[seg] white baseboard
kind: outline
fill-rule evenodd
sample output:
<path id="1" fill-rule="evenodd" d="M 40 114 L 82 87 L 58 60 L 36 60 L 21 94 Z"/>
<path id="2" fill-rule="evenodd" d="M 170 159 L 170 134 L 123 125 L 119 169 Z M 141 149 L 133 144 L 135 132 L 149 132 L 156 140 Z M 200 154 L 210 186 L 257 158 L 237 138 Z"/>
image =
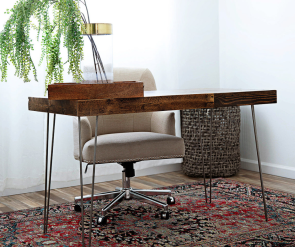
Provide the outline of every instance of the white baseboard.
<path id="1" fill-rule="evenodd" d="M 295 168 L 292 167 L 275 164 L 268 163 L 264 162 L 261 163 L 262 168 L 262 172 L 268 174 L 283 177 L 288 178 L 295 179 Z M 258 168 L 258 162 L 254 160 L 252 160 L 241 158 L 241 168 L 244 169 L 252 171 L 259 171 Z"/>
<path id="2" fill-rule="evenodd" d="M 175 163 L 177 164 L 172 164 L 156 166 L 139 170 L 136 170 L 136 176 L 144 176 L 163 173 L 177 171 L 181 170 L 181 164 L 179 163 Z M 5 196 L 19 194 L 39 191 L 43 191 L 44 189 L 44 184 L 24 189 L 7 189 L 1 192 L 0 191 L 0 196 Z M 108 175 L 98 176 L 95 178 L 95 182 L 104 182 L 121 179 L 122 177 L 122 173 L 116 173 L 114 174 Z M 80 185 L 80 181 L 78 180 L 71 180 L 73 181 L 63 182 L 59 182 L 53 181 L 51 187 L 53 189 L 57 188 L 61 188 Z M 84 184 L 91 184 L 92 177 L 87 177 L 83 180 Z"/>

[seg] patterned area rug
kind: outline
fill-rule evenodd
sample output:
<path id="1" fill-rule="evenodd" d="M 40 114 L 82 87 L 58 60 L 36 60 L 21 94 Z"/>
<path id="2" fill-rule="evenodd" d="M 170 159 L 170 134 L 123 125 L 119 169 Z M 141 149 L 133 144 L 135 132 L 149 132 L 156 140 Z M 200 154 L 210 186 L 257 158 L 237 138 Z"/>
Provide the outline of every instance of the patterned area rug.
<path id="1" fill-rule="evenodd" d="M 212 204 L 205 204 L 203 186 L 201 182 L 194 183 L 178 186 L 168 187 L 173 190 L 176 200 L 176 204 L 170 207 L 170 220 L 161 220 L 158 216 L 161 209 L 142 203 L 134 201 L 125 201 L 109 212 L 108 225 L 93 228 L 93 235 L 92 246 L 295 246 L 295 200 L 294 196 L 284 193 L 266 189 L 267 203 L 269 218 L 269 222 L 265 222 L 261 192 L 259 188 L 251 185 L 240 183 L 226 179 L 213 179 L 213 185 Z M 43 221 L 43 209 L 39 208 L 0 214 L 0 246 L 81 246 L 80 213 L 74 212 L 72 204 L 53 205 L 50 209 L 49 228 L 48 235 L 42 235 Z M 95 209 L 99 209 L 108 202 L 106 200 L 95 204 Z M 158 196 L 159 200 L 165 201 L 165 197 Z M 89 203 L 85 212 L 89 214 Z M 88 218 L 84 221 L 87 225 Z"/>

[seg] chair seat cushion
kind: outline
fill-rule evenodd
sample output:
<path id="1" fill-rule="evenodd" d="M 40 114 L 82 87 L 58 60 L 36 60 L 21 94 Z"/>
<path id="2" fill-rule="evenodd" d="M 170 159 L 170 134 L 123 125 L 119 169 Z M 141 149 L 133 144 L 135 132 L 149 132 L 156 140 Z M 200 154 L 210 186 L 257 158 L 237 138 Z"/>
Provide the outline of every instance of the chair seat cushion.
<path id="1" fill-rule="evenodd" d="M 146 160 L 173 158 L 183 157 L 185 152 L 184 149 L 184 142 L 182 138 L 170 135 L 150 132 L 128 132 L 124 133 L 120 133 L 100 135 L 97 138 L 96 163 L 103 163 L 122 162 Z M 85 143 L 82 152 L 84 162 L 92 163 L 94 155 L 94 136 L 92 139 Z"/>

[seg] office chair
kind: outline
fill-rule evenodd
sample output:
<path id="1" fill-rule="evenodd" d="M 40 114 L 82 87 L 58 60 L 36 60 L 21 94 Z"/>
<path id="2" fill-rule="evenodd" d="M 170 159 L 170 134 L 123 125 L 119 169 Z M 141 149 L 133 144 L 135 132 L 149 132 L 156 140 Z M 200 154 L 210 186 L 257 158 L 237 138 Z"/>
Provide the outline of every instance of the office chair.
<path id="1" fill-rule="evenodd" d="M 123 167 L 122 174 L 122 187 L 109 192 L 100 193 L 93 196 L 93 200 L 108 199 L 113 199 L 101 211 L 101 216 L 96 220 L 97 224 L 102 225 L 107 224 L 106 214 L 110 209 L 117 205 L 123 200 L 138 199 L 147 203 L 163 208 L 161 215 L 161 219 L 169 219 L 168 204 L 175 204 L 175 199 L 171 195 L 171 190 L 141 190 L 132 188 L 130 184 L 130 178 L 135 176 L 135 169 L 136 163 L 145 160 L 153 160 L 175 158 L 180 158 L 184 156 L 184 142 L 182 138 L 175 136 L 175 121 L 173 112 L 148 112 L 143 113 L 107 115 L 99 116 L 81 117 L 81 133 L 82 161 L 88 163 L 88 165 L 93 165 L 94 154 L 95 128 L 97 123 L 97 143 L 95 164 L 110 163 L 118 163 Z M 157 90 L 154 78 L 150 70 L 143 68 L 114 68 L 114 81 L 143 81 L 145 91 Z M 80 160 L 79 151 L 78 118 L 74 117 L 74 155 L 75 159 Z M 154 195 L 167 195 L 167 202 L 162 202 L 152 197 Z M 75 197 L 75 211 L 81 211 L 81 207 L 78 203 L 82 197 Z M 83 196 L 83 201 L 87 200 L 91 200 L 91 195 Z"/>

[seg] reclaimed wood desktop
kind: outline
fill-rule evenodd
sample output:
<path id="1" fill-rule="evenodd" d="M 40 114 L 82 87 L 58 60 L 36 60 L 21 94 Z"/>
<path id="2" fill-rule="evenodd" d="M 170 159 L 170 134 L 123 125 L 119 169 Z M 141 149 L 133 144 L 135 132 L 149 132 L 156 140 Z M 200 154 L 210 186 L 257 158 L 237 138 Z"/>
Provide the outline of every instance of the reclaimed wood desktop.
<path id="1" fill-rule="evenodd" d="M 277 94 L 276 90 L 250 90 L 228 89 L 197 89 L 193 90 L 158 91 L 148 91 L 144 92 L 144 97 L 134 98 L 117 98 L 89 100 L 49 100 L 46 98 L 41 98 L 29 97 L 29 110 L 47 113 L 47 136 L 46 157 L 44 219 L 44 233 L 47 233 L 48 216 L 48 212 L 50 196 L 51 177 L 55 120 L 56 114 L 69 115 L 78 117 L 80 124 L 80 117 L 85 116 L 91 116 L 134 113 L 160 111 L 206 108 L 212 108 L 232 106 L 236 106 L 251 105 L 253 123 L 256 146 L 258 162 L 263 199 L 265 216 L 267 222 L 267 213 L 261 168 L 261 164 L 259 152 L 255 119 L 254 105 L 261 104 L 266 104 L 277 103 Z M 54 114 L 52 143 L 49 176 L 49 188 L 47 193 L 48 151 L 49 112 Z M 81 156 L 82 150 L 80 145 L 80 170 L 81 198 L 83 198 L 83 190 L 82 161 Z M 83 200 L 81 200 L 82 220 L 82 243 L 84 247 L 84 225 Z M 212 173 L 210 173 L 210 203 L 211 201 L 211 183 Z M 213 120 L 212 110 L 210 120 Z M 92 219 L 92 205 L 91 207 L 91 221 Z M 211 157 L 210 159 L 210 172 L 211 170 Z M 206 190 L 206 184 L 204 180 L 205 192 Z M 91 237 L 90 233 L 89 240 L 89 246 Z M 92 183 L 94 184 L 94 175 Z M 207 203 L 207 194 L 205 198 Z M 92 187 L 92 195 L 94 190 Z M 48 200 L 46 199 L 48 192 Z"/>
<path id="2" fill-rule="evenodd" d="M 41 98 L 29 97 L 29 110 L 42 112 L 76 116 L 89 116 L 133 113 L 159 111 L 208 108 L 249 105 L 277 103 L 277 99 L 276 90 L 257 90 L 215 89 L 196 89 L 194 90 L 154 91 L 148 91 L 144 92 L 144 97 L 136 98 L 118 98 L 108 99 L 86 100 L 49 100 L 46 98 Z"/>

